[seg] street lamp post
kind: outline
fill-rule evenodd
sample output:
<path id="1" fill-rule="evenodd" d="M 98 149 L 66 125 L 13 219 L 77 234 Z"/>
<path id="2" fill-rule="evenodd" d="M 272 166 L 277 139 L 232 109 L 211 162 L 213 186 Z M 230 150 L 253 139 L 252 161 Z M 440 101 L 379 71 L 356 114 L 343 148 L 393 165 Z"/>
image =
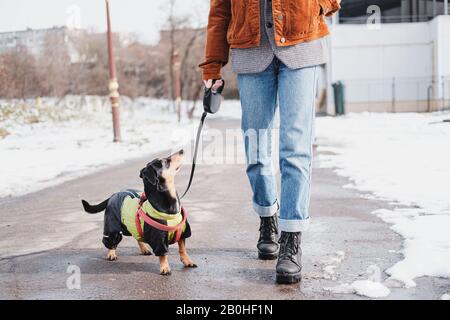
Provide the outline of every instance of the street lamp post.
<path id="1" fill-rule="evenodd" d="M 109 0 L 105 0 L 106 2 L 107 20 L 107 40 L 108 46 L 109 68 L 109 74 L 110 78 L 109 83 L 109 91 L 112 109 L 113 130 L 114 134 L 114 142 L 119 142 L 122 140 L 121 136 L 120 123 L 119 96 L 119 86 L 117 76 L 115 60 L 114 56 L 111 26 L 110 11 L 110 7 Z"/>

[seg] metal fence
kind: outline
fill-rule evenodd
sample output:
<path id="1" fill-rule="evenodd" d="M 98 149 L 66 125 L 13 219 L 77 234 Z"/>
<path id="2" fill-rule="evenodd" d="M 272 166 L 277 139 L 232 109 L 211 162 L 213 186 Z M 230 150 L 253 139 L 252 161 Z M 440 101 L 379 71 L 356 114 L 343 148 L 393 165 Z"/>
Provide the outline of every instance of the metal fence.
<path id="1" fill-rule="evenodd" d="M 383 111 L 390 112 L 413 111 L 433 111 L 446 109 L 450 109 L 450 76 L 438 78 L 401 78 L 344 80 L 345 90 L 345 99 L 347 104 L 363 111 Z"/>
<path id="2" fill-rule="evenodd" d="M 398 23 L 419 22 L 426 22 L 431 20 L 436 16 L 432 15 L 403 15 L 399 16 L 379 16 L 379 23 Z M 368 23 L 369 16 L 349 17 L 345 17 L 339 16 L 339 22 L 343 24 L 364 24 Z"/>
<path id="3" fill-rule="evenodd" d="M 442 101 L 445 109 L 450 109 L 450 76 L 446 76 L 448 77 L 443 77 L 442 86 Z"/>

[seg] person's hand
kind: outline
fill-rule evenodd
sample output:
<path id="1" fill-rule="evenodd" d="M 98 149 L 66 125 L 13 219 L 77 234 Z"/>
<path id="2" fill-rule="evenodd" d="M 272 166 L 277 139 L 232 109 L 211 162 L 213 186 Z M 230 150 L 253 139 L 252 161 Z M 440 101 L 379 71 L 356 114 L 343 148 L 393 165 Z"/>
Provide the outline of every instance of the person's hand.
<path id="1" fill-rule="evenodd" d="M 223 81 L 222 80 L 218 80 L 213 84 L 213 80 L 211 79 L 207 80 L 204 80 L 204 85 L 205 83 L 206 88 L 209 88 L 208 89 L 212 87 L 212 92 L 216 93 L 218 89 L 223 85 Z"/>

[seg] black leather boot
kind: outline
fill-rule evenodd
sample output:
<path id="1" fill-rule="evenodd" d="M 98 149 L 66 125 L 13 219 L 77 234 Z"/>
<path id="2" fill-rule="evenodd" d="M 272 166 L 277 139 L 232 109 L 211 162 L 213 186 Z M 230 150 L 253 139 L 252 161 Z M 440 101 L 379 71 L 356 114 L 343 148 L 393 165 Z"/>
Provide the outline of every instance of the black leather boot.
<path id="1" fill-rule="evenodd" d="M 262 260 L 275 260 L 278 256 L 279 246 L 277 242 L 278 234 L 278 223 L 276 213 L 274 216 L 261 218 L 260 230 L 260 235 L 257 246 L 258 250 L 258 258 Z"/>
<path id="2" fill-rule="evenodd" d="M 302 268 L 301 261 L 301 254 L 302 254 L 300 246 L 301 242 L 301 233 L 299 232 L 294 233 L 286 232 L 282 232 L 279 242 L 280 244 L 280 250 L 278 262 L 276 268 L 276 282 L 279 284 L 292 284 L 297 283 L 301 281 L 301 272 Z"/>

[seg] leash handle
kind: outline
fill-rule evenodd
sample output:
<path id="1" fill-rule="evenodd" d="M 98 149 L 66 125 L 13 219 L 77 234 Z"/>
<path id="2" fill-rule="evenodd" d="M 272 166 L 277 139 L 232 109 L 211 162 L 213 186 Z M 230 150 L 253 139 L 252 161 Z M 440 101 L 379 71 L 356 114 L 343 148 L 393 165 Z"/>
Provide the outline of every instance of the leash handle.
<path id="1" fill-rule="evenodd" d="M 204 111 L 208 113 L 214 114 L 218 112 L 219 111 L 222 100 L 222 96 L 221 95 L 224 89 L 225 85 L 225 80 L 223 79 L 219 79 L 217 80 L 213 80 L 212 84 L 210 88 L 205 87 L 204 92 L 203 103 Z M 222 81 L 222 85 L 215 91 L 212 90 L 212 89 L 217 81 Z"/>
<path id="2" fill-rule="evenodd" d="M 199 127 L 198 128 L 196 139 L 195 148 L 191 172 L 187 188 L 183 194 L 180 198 L 181 200 L 185 197 L 189 190 L 191 186 L 193 179 L 195 171 L 197 158 L 198 154 L 198 151 L 200 140 L 201 135 L 204 124 L 206 118 L 208 113 L 205 111 L 202 115 Z"/>

